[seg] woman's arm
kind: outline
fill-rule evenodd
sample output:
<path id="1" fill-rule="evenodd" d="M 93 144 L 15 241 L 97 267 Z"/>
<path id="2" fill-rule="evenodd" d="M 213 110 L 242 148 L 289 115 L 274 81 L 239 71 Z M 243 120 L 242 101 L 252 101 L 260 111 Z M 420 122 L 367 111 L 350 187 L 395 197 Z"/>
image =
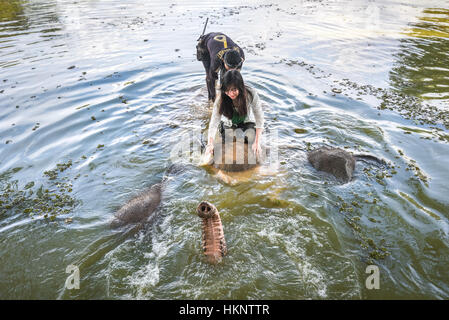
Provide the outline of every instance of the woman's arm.
<path id="1" fill-rule="evenodd" d="M 263 129 L 261 128 L 256 128 L 256 133 L 255 137 L 254 144 L 260 145 L 260 137 Z"/>
<path id="2" fill-rule="evenodd" d="M 252 149 L 255 155 L 258 156 L 260 152 L 261 148 L 260 143 L 260 138 L 262 131 L 262 129 L 260 128 L 256 128 L 256 133 L 254 142 L 252 146 Z"/>
<path id="3" fill-rule="evenodd" d="M 257 91 L 253 88 L 253 100 L 251 104 L 251 107 L 254 114 L 256 125 L 255 124 L 256 132 L 255 139 L 253 144 L 252 147 L 253 152 L 257 155 L 259 154 L 260 150 L 260 140 L 261 134 L 263 130 L 264 124 L 264 113 L 262 109 L 261 102 L 258 95 Z"/>
<path id="4" fill-rule="evenodd" d="M 218 96 L 215 101 L 212 112 L 211 119 L 209 124 L 208 137 L 208 144 L 205 152 L 209 152 L 213 151 L 213 144 L 216 133 L 218 129 L 218 127 L 219 121 L 221 117 L 219 113 L 219 105 L 221 98 L 222 97 Z"/>
<path id="5" fill-rule="evenodd" d="M 262 129 L 261 131 L 263 130 L 264 124 L 264 113 L 262 109 L 261 100 L 260 102 L 259 96 L 256 90 L 254 88 L 252 91 L 253 95 L 253 99 L 251 103 L 251 107 L 255 118 L 255 124 L 256 122 L 255 128 L 258 129 Z M 256 129 L 256 133 L 257 135 L 257 131 Z"/>

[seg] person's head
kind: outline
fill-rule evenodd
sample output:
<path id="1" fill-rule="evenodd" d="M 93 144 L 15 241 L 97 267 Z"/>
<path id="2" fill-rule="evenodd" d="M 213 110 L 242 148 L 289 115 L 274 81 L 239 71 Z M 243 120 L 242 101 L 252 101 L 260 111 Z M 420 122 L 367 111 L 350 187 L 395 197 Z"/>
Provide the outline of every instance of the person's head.
<path id="1" fill-rule="evenodd" d="M 238 115 L 243 116 L 247 114 L 247 93 L 241 73 L 237 70 L 229 70 L 223 75 L 221 87 L 220 89 L 221 93 L 221 101 L 219 111 L 220 114 L 224 114 L 228 118 L 232 118 L 233 114 L 233 107 L 237 108 Z"/>
<path id="2" fill-rule="evenodd" d="M 243 60 L 239 53 L 235 50 L 230 50 L 225 53 L 223 58 L 224 64 L 226 70 L 233 70 L 235 69 L 240 70 L 243 62 Z"/>

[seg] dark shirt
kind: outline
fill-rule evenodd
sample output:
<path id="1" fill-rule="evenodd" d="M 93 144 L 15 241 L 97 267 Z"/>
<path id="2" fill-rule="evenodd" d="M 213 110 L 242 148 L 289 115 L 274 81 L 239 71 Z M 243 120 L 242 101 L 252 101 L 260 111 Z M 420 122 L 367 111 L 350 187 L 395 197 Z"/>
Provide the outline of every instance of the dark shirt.
<path id="1" fill-rule="evenodd" d="M 207 60 L 203 62 L 206 70 L 208 91 L 209 91 L 209 99 L 215 100 L 215 83 L 218 78 L 218 73 L 220 73 L 220 78 L 226 71 L 223 60 L 224 54 L 229 50 L 235 50 L 239 52 L 241 57 L 245 59 L 244 53 L 242 49 L 233 41 L 229 37 L 222 33 L 212 32 L 214 33 L 209 33 L 203 36 L 202 40 L 203 46 L 205 46 L 209 52 L 209 56 Z"/>
<path id="2" fill-rule="evenodd" d="M 244 53 L 242 49 L 229 37 L 222 33 L 210 33 L 205 35 L 204 42 L 206 45 L 210 55 L 210 68 L 213 72 L 217 73 L 222 69 L 224 69 L 223 57 L 226 51 L 231 50 L 237 50 L 242 58 L 245 59 Z"/>

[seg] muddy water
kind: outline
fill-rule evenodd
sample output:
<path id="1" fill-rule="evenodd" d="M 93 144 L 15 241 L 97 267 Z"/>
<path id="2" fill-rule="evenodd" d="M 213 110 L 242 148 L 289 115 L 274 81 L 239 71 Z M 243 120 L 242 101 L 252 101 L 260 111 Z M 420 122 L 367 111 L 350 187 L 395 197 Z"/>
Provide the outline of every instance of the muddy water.
<path id="1" fill-rule="evenodd" d="M 432 299 L 449 298 L 449 203 L 447 199 L 449 174 L 449 12 L 445 1 L 408 2 L 390 1 L 286 1 L 281 4 L 229 1 L 224 7 L 218 0 L 200 4 L 193 1 L 165 2 L 76 1 L 1 1 L 0 6 L 0 298 L 127 299 L 366 299 L 417 298 Z M 224 31 L 244 48 L 247 58 L 242 71 L 245 81 L 257 89 L 263 102 L 267 128 L 278 130 L 279 168 L 275 175 L 262 175 L 234 186 L 220 182 L 208 170 L 192 165 L 166 183 L 163 201 L 153 220 L 142 228 L 112 230 L 107 226 L 112 214 L 128 200 L 163 177 L 174 141 L 194 129 L 206 130 L 209 117 L 203 67 L 195 58 L 195 43 L 206 17 L 210 17 L 208 31 Z M 325 174 L 316 172 L 306 161 L 306 150 L 325 144 L 340 147 L 352 152 L 377 155 L 390 165 L 379 167 L 362 161 L 357 164 L 354 181 L 344 185 Z M 194 210 L 201 199 L 211 201 L 220 211 L 229 252 L 222 265 L 210 266 L 201 254 L 201 223 Z M 67 266 L 73 264 L 80 268 L 80 290 L 64 290 Z M 367 265 L 379 266 L 380 289 L 368 290 L 365 285 Z"/>

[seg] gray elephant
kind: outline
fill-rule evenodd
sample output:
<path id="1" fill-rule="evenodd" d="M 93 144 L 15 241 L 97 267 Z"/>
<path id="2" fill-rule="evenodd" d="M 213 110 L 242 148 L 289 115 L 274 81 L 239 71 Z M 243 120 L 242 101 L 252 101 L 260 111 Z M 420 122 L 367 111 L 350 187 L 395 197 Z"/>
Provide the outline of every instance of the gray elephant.
<path id="1" fill-rule="evenodd" d="M 132 199 L 118 210 L 114 215 L 114 217 L 110 224 L 112 228 L 117 228 L 128 224 L 145 222 L 149 220 L 160 204 L 162 196 L 162 191 L 169 176 L 175 175 L 181 172 L 185 169 L 184 166 L 176 164 L 172 164 L 168 169 L 162 181 L 153 185 L 136 197 Z"/>
<path id="2" fill-rule="evenodd" d="M 321 147 L 308 153 L 307 157 L 309 161 L 315 169 L 332 174 L 338 179 L 343 182 L 346 183 L 352 180 L 354 169 L 355 171 L 356 160 L 372 160 L 380 164 L 385 164 L 384 161 L 370 155 L 354 155 L 342 149 L 329 147 Z"/>

